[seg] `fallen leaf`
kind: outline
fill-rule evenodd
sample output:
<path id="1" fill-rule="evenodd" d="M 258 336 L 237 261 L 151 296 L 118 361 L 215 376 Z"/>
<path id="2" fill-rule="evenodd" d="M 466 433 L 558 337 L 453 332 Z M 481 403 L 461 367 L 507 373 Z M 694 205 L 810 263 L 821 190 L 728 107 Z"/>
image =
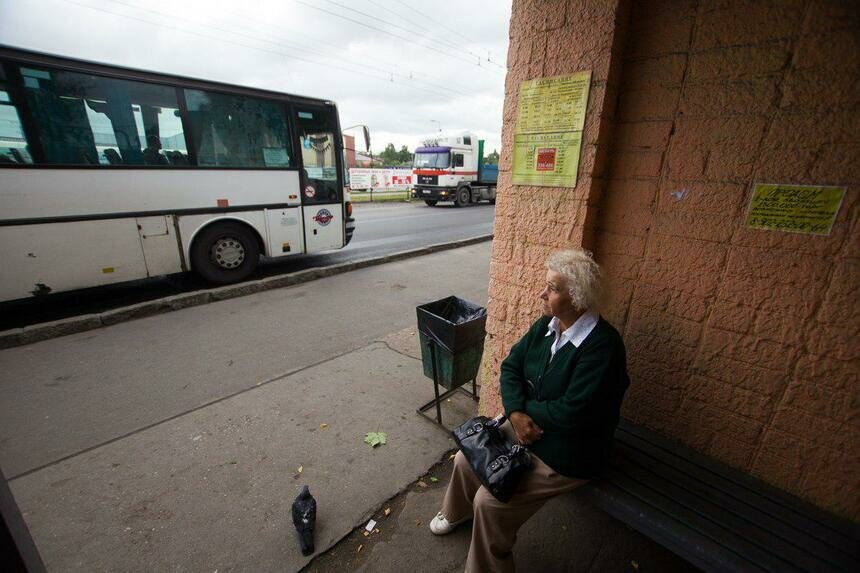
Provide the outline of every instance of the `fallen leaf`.
<path id="1" fill-rule="evenodd" d="M 417 526 L 421 526 L 422 522 L 421 519 L 416 519 L 415 521 L 415 525 Z"/>
<path id="2" fill-rule="evenodd" d="M 384 513 L 385 516 L 389 516 L 391 512 L 391 509 L 389 508 L 385 508 Z"/>
<path id="3" fill-rule="evenodd" d="M 436 483 L 440 480 L 437 477 L 433 476 L 432 476 L 429 478 L 432 483 Z"/>
<path id="4" fill-rule="evenodd" d="M 227 463 L 231 465 L 233 465 L 237 464 L 237 461 L 235 460 L 229 460 Z"/>
<path id="5" fill-rule="evenodd" d="M 356 553 L 360 553 L 364 546 L 362 545 L 364 544 L 360 544 L 357 549 Z"/>
<path id="6" fill-rule="evenodd" d="M 372 447 L 377 447 L 378 445 L 382 445 L 386 444 L 387 436 L 386 432 L 369 432 L 365 435 L 364 442 L 368 444 Z"/>
<path id="7" fill-rule="evenodd" d="M 454 459 L 456 455 L 456 452 L 455 454 L 451 454 L 449 457 L 449 461 L 451 459 Z"/>
<path id="8" fill-rule="evenodd" d="M 381 531 L 377 528 L 374 528 L 373 533 L 375 534 L 377 534 Z"/>
<path id="9" fill-rule="evenodd" d="M 428 487 L 427 483 L 422 480 L 420 480 L 417 482 L 417 486 L 423 488 L 424 488 Z"/>
<path id="10" fill-rule="evenodd" d="M 363 534 L 365 537 L 369 536 L 369 532 L 365 530 L 364 532 L 363 530 Z"/>
<path id="11" fill-rule="evenodd" d="M 639 569 L 639 564 L 637 561 L 633 560 L 630 562 L 633 568 L 637 570 Z"/>
<path id="12" fill-rule="evenodd" d="M 303 465 L 300 465 L 297 469 L 297 473 L 299 473 L 299 474 L 303 472 Z"/>
<path id="13" fill-rule="evenodd" d="M 326 423 L 321 423 L 320 425 L 320 429 L 324 429 L 328 427 L 328 424 Z"/>

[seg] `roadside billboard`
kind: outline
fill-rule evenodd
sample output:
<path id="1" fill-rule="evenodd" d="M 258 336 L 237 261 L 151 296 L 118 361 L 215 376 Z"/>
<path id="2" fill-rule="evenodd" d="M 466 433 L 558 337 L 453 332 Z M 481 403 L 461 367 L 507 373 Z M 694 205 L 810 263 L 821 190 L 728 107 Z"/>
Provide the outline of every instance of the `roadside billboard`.
<path id="1" fill-rule="evenodd" d="M 411 169 L 382 169 L 360 168 L 349 168 L 350 186 L 350 190 L 356 190 L 393 191 L 409 189 L 412 185 L 412 173 Z"/>

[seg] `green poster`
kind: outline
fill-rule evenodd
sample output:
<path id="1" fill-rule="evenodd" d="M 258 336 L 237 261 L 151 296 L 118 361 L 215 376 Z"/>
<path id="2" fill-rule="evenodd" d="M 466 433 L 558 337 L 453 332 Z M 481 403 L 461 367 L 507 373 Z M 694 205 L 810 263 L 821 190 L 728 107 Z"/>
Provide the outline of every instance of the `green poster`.
<path id="1" fill-rule="evenodd" d="M 845 191 L 844 187 L 807 186 L 799 185 L 765 184 L 755 184 L 745 226 L 752 228 L 825 235 L 829 235 L 834 221 L 839 210 Z"/>
<path id="2" fill-rule="evenodd" d="M 571 132 L 539 134 L 515 134 L 512 181 L 514 185 L 552 186 L 559 187 L 572 187 L 576 184 L 582 134 L 581 130 Z"/>

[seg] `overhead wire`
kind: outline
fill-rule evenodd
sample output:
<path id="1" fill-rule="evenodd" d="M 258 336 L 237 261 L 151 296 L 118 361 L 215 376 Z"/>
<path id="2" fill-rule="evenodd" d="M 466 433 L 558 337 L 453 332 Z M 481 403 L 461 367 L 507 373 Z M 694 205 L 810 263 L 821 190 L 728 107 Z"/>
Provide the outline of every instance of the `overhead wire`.
<path id="1" fill-rule="evenodd" d="M 414 38 L 405 37 L 361 21 L 309 3 L 303 0 L 292 0 L 295 2 L 305 6 L 360 25 L 402 40 L 409 42 L 415 42 Z M 485 70 L 492 71 L 488 68 L 470 61 L 462 57 L 458 54 L 451 54 L 450 52 L 441 50 L 437 47 L 424 44 L 418 44 L 423 48 L 433 51 L 448 57 L 456 59 Z"/>
<path id="2" fill-rule="evenodd" d="M 396 83 L 408 88 L 444 97 L 450 97 L 448 94 L 403 82 L 395 82 L 393 78 L 362 72 L 343 66 L 313 60 L 285 52 L 268 49 L 194 31 L 146 19 L 140 17 L 113 11 L 72 0 L 61 0 L 65 2 L 89 9 L 145 23 L 154 26 L 172 30 L 216 41 L 276 55 L 285 56 L 294 60 L 302 61 L 331 68 L 338 69 L 354 74 L 384 80 L 385 82 Z"/>
<path id="3" fill-rule="evenodd" d="M 462 37 L 466 35 L 454 30 L 443 23 L 435 19 L 431 16 L 423 12 L 401 0 L 394 0 L 394 1 L 410 10 L 431 21 L 448 31 L 456 35 Z M 487 62 L 501 69 L 506 69 L 506 67 L 491 61 L 488 54 Z M 472 52 L 468 52 L 480 58 L 481 56 Z"/>
<path id="4" fill-rule="evenodd" d="M 468 38 L 468 34 L 463 34 L 450 28 L 419 11 L 402 2 L 398 2 L 423 17 L 431 20 L 446 30 L 452 33 L 457 37 L 464 38 Z M 390 8 L 372 0 L 365 0 L 369 3 L 390 14 L 392 14 L 414 25 L 416 24 L 414 18 L 409 18 L 394 11 Z M 456 49 L 461 50 L 477 58 L 479 62 L 482 61 L 482 56 L 474 52 L 463 47 L 462 45 L 443 39 L 435 38 L 442 41 Z M 491 64 L 503 69 L 505 68 L 491 61 L 488 56 L 486 61 Z M 325 0 L 334 3 L 332 0 Z"/>
<path id="5" fill-rule="evenodd" d="M 321 52 L 301 46 L 288 46 L 282 43 L 263 39 L 247 34 L 219 26 L 214 25 L 140 6 L 139 5 L 121 0 L 108 0 L 114 3 L 129 7 L 145 12 L 174 19 L 178 19 L 195 25 L 204 26 L 220 32 L 224 32 L 257 41 L 268 43 L 280 47 L 286 47 L 292 49 L 306 52 L 326 58 L 331 57 Z M 380 72 L 388 76 L 389 81 L 395 76 L 410 80 L 427 86 L 435 89 L 442 90 L 458 95 L 467 96 L 468 94 L 448 87 L 413 78 L 408 78 L 401 74 L 373 66 L 341 58 L 339 62 L 346 62 L 356 66 L 362 67 Z"/>
<path id="6" fill-rule="evenodd" d="M 271 24 L 253 18 L 241 13 L 221 8 L 219 12 L 225 13 L 247 21 L 257 27 L 261 26 L 273 29 L 276 27 Z M 443 81 L 439 77 L 421 70 L 409 69 L 409 75 L 411 80 L 415 76 L 423 76 L 433 80 Z M 351 62 L 351 60 L 346 60 L 339 54 L 326 53 L 321 47 L 316 47 L 315 50 L 326 57 Z M 396 68 L 403 65 L 400 63 L 393 63 L 385 59 L 374 55 L 374 59 L 381 65 L 386 65 Z M 306 34 L 290 28 L 289 33 L 293 35 L 301 36 L 315 41 L 320 38 Z M 274 38 L 289 45 L 297 45 L 279 36 L 268 34 L 269 36 Z M 379 70 L 389 74 L 391 70 Z M 282 27 L 277 29 L 279 32 L 283 31 Z M 255 27 L 254 32 L 260 32 Z"/>

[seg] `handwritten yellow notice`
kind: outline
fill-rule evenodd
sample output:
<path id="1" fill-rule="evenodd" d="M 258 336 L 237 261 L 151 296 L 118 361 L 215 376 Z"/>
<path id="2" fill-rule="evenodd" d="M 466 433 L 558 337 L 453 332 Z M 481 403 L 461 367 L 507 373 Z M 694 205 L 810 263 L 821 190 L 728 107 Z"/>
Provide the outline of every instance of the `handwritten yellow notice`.
<path id="1" fill-rule="evenodd" d="M 579 131 L 583 130 L 591 76 L 590 70 L 569 75 L 543 78 L 521 82 L 519 90 L 518 111 L 516 134 Z"/>
<path id="2" fill-rule="evenodd" d="M 746 226 L 751 228 L 824 235 L 829 235 L 844 195 L 845 187 L 810 186 L 771 184 L 755 184 L 746 222 Z"/>

